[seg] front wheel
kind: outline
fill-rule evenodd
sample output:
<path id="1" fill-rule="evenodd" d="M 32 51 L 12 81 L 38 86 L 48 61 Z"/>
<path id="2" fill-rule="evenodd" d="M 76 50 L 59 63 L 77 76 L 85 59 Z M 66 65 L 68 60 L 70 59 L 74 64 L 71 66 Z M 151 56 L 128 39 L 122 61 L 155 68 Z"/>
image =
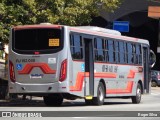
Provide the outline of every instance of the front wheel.
<path id="1" fill-rule="evenodd" d="M 142 93 L 141 85 L 138 83 L 136 91 L 136 96 L 132 96 L 131 99 L 132 99 L 132 103 L 136 104 L 140 103 L 141 99 Z"/>

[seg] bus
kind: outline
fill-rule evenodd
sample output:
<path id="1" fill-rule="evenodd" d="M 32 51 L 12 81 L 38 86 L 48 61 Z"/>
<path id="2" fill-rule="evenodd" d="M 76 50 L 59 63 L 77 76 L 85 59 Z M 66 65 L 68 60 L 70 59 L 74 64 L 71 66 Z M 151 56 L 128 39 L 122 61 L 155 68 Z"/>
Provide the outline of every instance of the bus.
<path id="1" fill-rule="evenodd" d="M 132 103 L 140 103 L 142 94 L 149 93 L 150 85 L 150 66 L 151 68 L 150 59 L 150 49 L 149 42 L 146 40 L 123 36 L 118 31 L 92 26 L 73 26 L 57 25 L 46 23 L 40 23 L 42 24 L 17 26 L 13 27 L 10 32 L 9 47 L 9 94 L 24 95 L 42 96 L 45 104 L 48 106 L 58 106 L 62 105 L 64 99 L 76 100 L 77 98 L 84 99 L 87 105 L 103 105 L 105 98 L 131 98 Z"/>

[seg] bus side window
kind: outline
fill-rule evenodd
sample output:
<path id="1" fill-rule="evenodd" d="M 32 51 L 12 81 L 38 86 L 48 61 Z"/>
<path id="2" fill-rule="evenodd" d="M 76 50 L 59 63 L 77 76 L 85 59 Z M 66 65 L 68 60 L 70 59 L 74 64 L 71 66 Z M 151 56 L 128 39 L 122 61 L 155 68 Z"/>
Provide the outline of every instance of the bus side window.
<path id="1" fill-rule="evenodd" d="M 82 37 L 81 36 L 77 34 L 74 34 L 70 36 L 70 41 L 71 51 L 72 57 L 73 59 L 82 60 L 83 58 L 83 52 L 82 41 Z"/>
<path id="2" fill-rule="evenodd" d="M 141 59 L 142 56 L 141 53 L 141 48 L 140 44 L 137 44 L 136 47 L 136 64 L 137 64 L 141 65 L 142 61 L 141 62 L 142 57 Z"/>
<path id="3" fill-rule="evenodd" d="M 119 46 L 120 58 L 120 63 L 123 64 L 125 63 L 125 48 L 124 44 L 125 46 L 124 42 L 119 42 Z"/>
<path id="4" fill-rule="evenodd" d="M 114 53 L 113 49 L 114 50 L 113 40 L 108 40 L 108 52 L 109 58 L 109 62 L 112 63 L 114 62 L 114 56 L 113 51 Z"/>
<path id="5" fill-rule="evenodd" d="M 133 64 L 134 63 L 133 52 L 132 44 L 131 43 L 127 43 L 127 52 L 128 60 L 128 64 Z"/>
<path id="6" fill-rule="evenodd" d="M 136 48 L 135 44 L 132 44 L 132 63 L 135 64 L 136 64 Z"/>
<path id="7" fill-rule="evenodd" d="M 118 41 L 114 41 L 114 49 L 115 61 L 117 63 L 119 63 L 119 42 Z"/>
<path id="8" fill-rule="evenodd" d="M 125 58 L 124 59 L 126 60 L 124 60 L 127 65 L 128 61 L 128 55 L 127 48 L 127 44 L 128 43 L 124 42 L 124 52 L 125 56 L 124 54 Z"/>
<path id="9" fill-rule="evenodd" d="M 109 55 L 108 44 L 108 40 L 105 40 L 105 58 L 107 63 L 109 60 Z"/>
<path id="10" fill-rule="evenodd" d="M 95 57 L 95 61 L 105 61 L 105 47 L 104 49 L 105 45 L 104 47 L 105 42 L 104 39 L 100 38 L 95 38 L 94 41 Z"/>

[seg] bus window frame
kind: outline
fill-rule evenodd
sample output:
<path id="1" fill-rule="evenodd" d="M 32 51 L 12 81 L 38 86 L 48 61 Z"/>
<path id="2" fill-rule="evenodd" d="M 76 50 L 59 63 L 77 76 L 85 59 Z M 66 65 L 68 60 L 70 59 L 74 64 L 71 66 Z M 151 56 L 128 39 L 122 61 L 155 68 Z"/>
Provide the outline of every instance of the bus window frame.
<path id="1" fill-rule="evenodd" d="M 39 52 L 39 54 L 51 54 L 61 51 L 64 47 L 65 38 L 64 37 L 64 27 L 58 28 L 56 28 L 52 27 L 54 28 L 49 28 L 45 27 L 44 29 L 59 29 L 61 32 L 61 46 L 59 48 L 52 50 L 53 49 L 48 50 L 44 49 L 45 50 L 21 50 L 15 49 L 15 29 L 13 28 L 11 29 L 12 33 L 12 38 L 11 36 L 12 40 L 12 48 L 11 49 L 15 52 L 19 54 L 20 54 L 34 55 L 36 53 L 34 52 Z M 42 29 L 44 28 L 40 28 L 38 29 Z M 28 29 L 30 28 L 25 28 Z M 39 28 L 34 28 L 37 29 Z M 33 29 L 32 27 L 31 29 Z"/>
<path id="2" fill-rule="evenodd" d="M 94 35 L 90 35 L 88 34 L 82 33 L 71 31 L 70 30 L 69 36 L 75 34 L 77 34 L 81 36 L 82 38 L 82 43 L 83 41 L 84 43 L 83 38 L 92 38 L 93 42 L 93 53 L 94 57 L 93 57 L 95 62 L 102 63 L 115 64 L 130 65 L 142 66 L 142 45 L 144 44 L 135 42 L 132 41 L 129 41 L 121 39 L 115 38 L 111 38 L 103 36 Z M 127 44 L 130 43 L 132 45 L 140 45 L 140 49 L 141 55 L 140 53 L 139 59 L 141 58 L 141 64 L 139 60 L 138 63 L 138 64 L 135 63 L 135 59 L 132 63 L 128 63 L 128 55 Z M 107 44 L 107 48 L 105 45 L 104 53 L 105 51 L 105 60 L 103 61 L 96 61 L 95 58 L 95 38 L 99 38 L 103 40 L 104 42 L 105 40 L 105 44 L 106 46 Z M 115 46 L 114 48 L 115 41 L 118 42 L 118 45 L 119 46 L 120 43 L 119 42 L 123 42 L 124 52 L 124 63 L 121 63 L 120 60 L 120 48 L 118 47 L 119 61 L 117 63 L 115 60 Z M 109 53 L 108 44 L 108 40 L 112 40 L 113 44 L 113 57 L 114 61 L 110 62 L 109 60 L 109 55 L 108 51 Z M 73 59 L 72 55 L 71 54 L 72 60 L 77 61 L 84 61 L 84 56 L 83 56 L 83 59 Z M 134 54 L 132 49 L 132 56 L 136 55 L 136 46 L 135 48 L 135 52 Z M 69 42 L 70 51 L 71 53 L 71 48 L 70 39 Z M 84 52 L 84 48 L 83 47 L 83 52 Z M 83 55 L 86 54 L 84 53 L 83 53 Z M 107 54 L 108 56 L 106 56 Z"/>

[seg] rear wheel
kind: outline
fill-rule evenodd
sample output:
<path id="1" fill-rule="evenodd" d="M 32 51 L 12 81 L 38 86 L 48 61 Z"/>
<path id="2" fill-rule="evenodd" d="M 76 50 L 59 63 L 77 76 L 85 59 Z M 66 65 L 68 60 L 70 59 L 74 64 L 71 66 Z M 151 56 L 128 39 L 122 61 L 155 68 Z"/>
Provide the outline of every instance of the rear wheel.
<path id="1" fill-rule="evenodd" d="M 157 85 L 158 84 L 154 81 L 152 81 L 151 84 L 152 87 L 156 87 Z"/>
<path id="2" fill-rule="evenodd" d="M 42 97 L 44 98 L 44 103 L 48 106 L 61 106 L 63 102 L 63 98 L 61 94 L 51 94 L 47 96 Z"/>
<path id="3" fill-rule="evenodd" d="M 91 100 L 89 100 L 85 99 L 85 103 L 88 105 L 103 105 L 104 104 L 105 92 L 104 86 L 102 82 L 100 82 L 97 89 L 97 97 L 95 97 Z"/>
<path id="4" fill-rule="evenodd" d="M 96 105 L 103 105 L 104 103 L 105 94 L 105 90 L 104 86 L 102 82 L 100 82 L 98 86 L 97 93 L 97 97 L 94 97 L 93 100 L 93 104 Z"/>
<path id="5" fill-rule="evenodd" d="M 141 85 L 138 83 L 136 91 L 136 96 L 132 96 L 131 99 L 132 99 L 132 103 L 136 104 L 140 103 L 141 99 L 142 93 Z"/>

